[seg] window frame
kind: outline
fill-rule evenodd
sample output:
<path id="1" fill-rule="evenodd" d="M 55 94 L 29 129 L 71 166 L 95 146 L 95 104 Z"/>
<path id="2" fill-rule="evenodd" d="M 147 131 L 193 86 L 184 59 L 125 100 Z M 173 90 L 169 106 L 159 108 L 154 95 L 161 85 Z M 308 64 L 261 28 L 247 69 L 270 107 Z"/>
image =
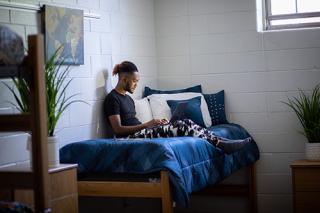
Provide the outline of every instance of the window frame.
<path id="1" fill-rule="evenodd" d="M 271 12 L 271 0 L 264 0 L 265 10 L 265 29 L 268 30 L 277 30 L 286 29 L 307 28 L 311 28 L 320 27 L 320 20 L 319 22 L 309 23 L 289 24 L 275 25 L 271 25 L 271 21 L 280 20 L 296 19 L 301 18 L 320 18 L 320 10 L 319 12 L 315 12 L 295 13 L 288 14 L 272 15 Z M 297 6 L 297 0 L 296 1 L 295 0 Z"/>

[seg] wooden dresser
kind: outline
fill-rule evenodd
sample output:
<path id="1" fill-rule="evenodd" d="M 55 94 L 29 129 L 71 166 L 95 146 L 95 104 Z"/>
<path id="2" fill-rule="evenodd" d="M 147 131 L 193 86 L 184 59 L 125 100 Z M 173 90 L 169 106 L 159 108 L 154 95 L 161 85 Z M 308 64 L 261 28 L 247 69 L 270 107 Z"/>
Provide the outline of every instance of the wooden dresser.
<path id="1" fill-rule="evenodd" d="M 298 160 L 291 164 L 292 174 L 293 194 L 293 198 L 294 212 L 297 213 L 320 213 L 320 161 L 316 161 Z"/>
<path id="2" fill-rule="evenodd" d="M 50 197 L 50 205 L 53 213 L 78 213 L 78 204 L 77 181 L 77 175 L 76 171 L 77 165 L 75 164 L 61 164 L 58 166 L 49 168 L 49 181 L 50 185 L 49 189 Z M 33 194 L 31 190 L 15 190 L 14 195 L 16 201 L 22 202 L 32 207 L 33 207 Z"/>

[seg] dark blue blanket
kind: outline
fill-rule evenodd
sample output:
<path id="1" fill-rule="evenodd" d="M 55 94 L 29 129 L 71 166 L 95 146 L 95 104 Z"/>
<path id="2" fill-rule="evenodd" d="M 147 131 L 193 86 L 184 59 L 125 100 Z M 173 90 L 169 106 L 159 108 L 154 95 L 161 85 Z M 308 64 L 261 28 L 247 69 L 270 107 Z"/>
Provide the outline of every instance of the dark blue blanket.
<path id="1" fill-rule="evenodd" d="M 240 139 L 244 139 L 248 137 L 250 137 L 250 135 L 246 130 L 246 129 L 241 126 L 237 124 L 231 123 L 227 123 L 229 124 L 221 124 L 213 126 L 208 128 L 210 131 L 214 132 L 215 135 L 226 138 L 231 139 L 235 139 L 233 140 Z"/>
<path id="2" fill-rule="evenodd" d="M 78 173 L 106 173 L 110 172 L 143 174 L 163 170 L 168 170 L 172 186 L 174 200 L 183 205 L 187 205 L 190 193 L 201 189 L 209 185 L 214 184 L 230 175 L 234 171 L 253 163 L 259 158 L 259 151 L 255 142 L 248 144 L 240 150 L 230 155 L 226 154 L 203 139 L 190 137 L 176 137 L 174 138 L 136 139 L 121 140 L 109 139 L 102 139 L 90 140 L 69 144 L 63 147 L 60 151 L 60 157 L 61 163 L 78 163 Z M 240 133 L 247 132 L 239 126 L 233 126 L 233 124 L 227 124 L 228 126 L 218 126 L 212 129 L 216 134 L 227 138 L 225 127 L 233 133 L 233 139 L 238 134 L 238 139 L 244 137 Z"/>

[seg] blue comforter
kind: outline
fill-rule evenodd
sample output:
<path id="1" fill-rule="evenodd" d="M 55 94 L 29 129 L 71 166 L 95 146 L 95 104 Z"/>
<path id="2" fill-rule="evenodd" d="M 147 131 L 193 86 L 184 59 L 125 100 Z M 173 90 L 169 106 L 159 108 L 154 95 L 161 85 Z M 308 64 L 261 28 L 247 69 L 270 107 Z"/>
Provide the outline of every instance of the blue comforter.
<path id="1" fill-rule="evenodd" d="M 186 137 L 177 137 L 173 138 L 139 139 L 127 139 L 123 140 L 115 139 L 100 139 L 90 140 L 69 144 L 60 149 L 60 159 L 61 163 L 78 163 L 78 173 L 106 173 L 110 172 L 143 174 L 163 170 L 168 170 L 172 186 L 174 200 L 180 204 L 186 206 L 189 200 L 189 193 L 197 191 L 209 185 L 214 184 L 230 175 L 234 171 L 251 164 L 258 160 L 259 156 L 258 148 L 255 142 L 248 144 L 238 151 L 232 154 L 228 155 L 205 140 L 200 138 Z M 249 136 L 247 132 L 240 126 L 232 124 L 224 124 L 227 126 L 217 126 L 211 129 L 216 134 L 223 137 L 237 139 L 243 138 Z"/>

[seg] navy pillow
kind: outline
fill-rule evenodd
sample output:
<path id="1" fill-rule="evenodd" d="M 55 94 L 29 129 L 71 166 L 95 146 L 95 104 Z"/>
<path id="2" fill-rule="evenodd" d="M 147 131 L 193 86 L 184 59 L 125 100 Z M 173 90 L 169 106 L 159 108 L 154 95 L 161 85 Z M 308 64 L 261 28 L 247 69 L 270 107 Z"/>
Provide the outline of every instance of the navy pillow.
<path id="1" fill-rule="evenodd" d="M 179 117 L 181 119 L 185 118 L 190 119 L 195 123 L 203 127 L 205 126 L 202 115 L 201 108 L 200 109 L 201 101 L 201 96 L 186 100 L 167 100 L 167 102 L 170 108 L 173 115 L 174 116 L 177 116 L 175 115 L 176 113 L 180 113 L 177 117 Z M 179 104 L 180 111 L 176 110 Z M 184 106 L 185 107 L 180 107 L 181 105 L 182 103 Z M 181 116 L 181 112 L 182 114 L 184 117 Z"/>
<path id="2" fill-rule="evenodd" d="M 212 125 L 224 124 L 228 123 L 227 119 L 226 118 L 225 112 L 224 95 L 224 90 L 221 90 L 220 92 L 213 94 L 203 94 L 206 102 L 207 102 L 208 108 L 212 122 Z"/>
<path id="3" fill-rule="evenodd" d="M 184 112 L 186 107 L 188 103 L 189 102 L 181 102 L 183 103 L 179 103 L 175 108 L 172 113 L 172 116 L 170 120 L 171 123 L 175 122 L 177 120 L 181 120 L 186 118 L 185 112 Z"/>
<path id="4" fill-rule="evenodd" d="M 144 90 L 143 98 L 153 94 L 172 94 L 188 92 L 202 93 L 202 90 L 201 85 L 197 85 L 195 86 L 183 89 L 175 90 L 158 90 L 152 89 L 146 86 Z"/>

